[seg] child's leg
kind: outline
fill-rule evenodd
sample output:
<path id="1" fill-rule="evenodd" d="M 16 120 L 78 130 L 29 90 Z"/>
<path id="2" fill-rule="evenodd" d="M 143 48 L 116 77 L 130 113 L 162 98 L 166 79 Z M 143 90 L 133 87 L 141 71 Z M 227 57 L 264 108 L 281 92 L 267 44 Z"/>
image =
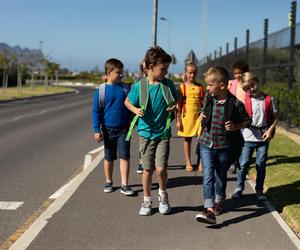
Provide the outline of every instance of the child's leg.
<path id="1" fill-rule="evenodd" d="M 167 168 L 165 167 L 156 167 L 156 171 L 159 185 L 159 189 L 166 192 L 167 186 Z"/>
<path id="2" fill-rule="evenodd" d="M 104 160 L 104 168 L 105 182 L 107 183 L 111 183 L 112 181 L 112 177 L 114 164 L 113 164 L 114 162 L 112 161 Z"/>
<path id="3" fill-rule="evenodd" d="M 269 142 L 259 142 L 256 148 L 256 169 L 257 173 L 256 182 L 256 186 L 255 188 L 257 193 L 262 193 L 263 191 L 263 187 L 265 178 L 266 170 L 266 166 L 267 156 L 268 152 Z"/>
<path id="4" fill-rule="evenodd" d="M 156 142 L 142 137 L 140 137 L 140 143 L 139 148 L 140 146 L 141 159 L 143 163 L 143 169 L 142 180 L 144 195 L 144 197 L 151 197 L 151 195 L 152 177 L 155 165 L 155 160 Z"/>
<path id="5" fill-rule="evenodd" d="M 121 183 L 123 186 L 127 186 L 128 184 L 129 173 L 130 165 L 130 142 L 126 141 L 126 137 L 128 130 L 126 129 L 121 129 L 117 141 L 118 152 L 120 160 L 120 167 Z"/>
<path id="6" fill-rule="evenodd" d="M 125 185 L 126 186 L 128 185 L 129 171 L 129 166 L 130 162 L 129 160 L 121 159 L 120 160 L 120 169 L 121 181 L 121 185 Z"/>
<path id="7" fill-rule="evenodd" d="M 143 187 L 144 197 L 151 197 L 151 191 L 152 181 L 152 177 L 154 170 L 152 169 L 144 169 L 142 176 L 142 183 Z"/>
<path id="8" fill-rule="evenodd" d="M 252 156 L 255 148 L 255 143 L 249 142 L 246 141 L 242 149 L 242 152 L 239 160 L 240 168 L 237 173 L 236 191 L 237 190 L 243 191 L 244 189 L 244 185 L 246 177 L 247 171 L 250 165 Z"/>
<path id="9" fill-rule="evenodd" d="M 189 171 L 193 170 L 193 168 L 191 162 L 190 153 L 191 155 L 191 145 L 192 137 L 184 137 L 184 144 L 183 146 L 184 150 L 184 154 L 186 166 L 186 170 Z"/>
<path id="10" fill-rule="evenodd" d="M 208 147 L 203 144 L 200 144 L 200 148 L 201 158 L 203 169 L 203 182 L 204 202 L 204 208 L 205 208 L 213 212 L 214 212 L 214 201 L 215 191 L 214 187 L 215 177 L 215 161 L 214 156 L 213 149 L 212 149 Z"/>
<path id="11" fill-rule="evenodd" d="M 229 160 L 230 148 L 226 148 L 222 149 L 216 149 L 215 151 L 216 163 L 215 170 L 216 168 L 215 183 L 215 190 L 216 194 L 215 197 L 215 202 L 222 204 L 226 197 L 227 177 L 227 170 L 229 166 Z"/>

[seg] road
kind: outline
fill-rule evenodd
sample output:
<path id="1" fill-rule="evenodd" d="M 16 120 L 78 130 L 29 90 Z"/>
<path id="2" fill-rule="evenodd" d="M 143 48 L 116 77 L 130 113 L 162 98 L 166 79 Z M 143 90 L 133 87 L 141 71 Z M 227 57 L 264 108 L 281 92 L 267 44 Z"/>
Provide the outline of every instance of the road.
<path id="1" fill-rule="evenodd" d="M 33 214 L 36 210 L 40 208 L 50 195 L 62 186 L 82 167 L 84 159 L 85 153 L 96 147 L 92 139 L 91 120 L 92 90 L 88 89 L 81 89 L 77 93 L 32 99 L 6 103 L 0 103 L 0 203 L 4 201 L 15 202 L 25 202 L 15 210 L 2 210 L 0 205 L 0 245 L 8 237 Z"/>
<path id="2" fill-rule="evenodd" d="M 138 140 L 135 132 L 131 144 L 131 165 L 130 184 L 136 192 L 136 196 L 126 197 L 119 192 L 120 178 L 118 167 L 114 172 L 115 192 L 107 194 L 102 191 L 104 179 L 101 167 L 102 162 L 88 174 L 79 186 L 72 191 L 68 188 L 46 211 L 54 207 L 55 212 L 42 223 L 33 224 L 25 233 L 28 237 L 16 242 L 15 249 L 21 249 L 22 244 L 26 244 L 28 250 L 53 249 L 228 249 L 258 249 L 293 250 L 298 248 L 285 231 L 274 218 L 263 202 L 257 201 L 253 191 L 247 183 L 244 197 L 240 200 L 227 199 L 224 208 L 224 213 L 217 217 L 217 225 L 198 223 L 195 219 L 196 214 L 203 210 L 203 196 L 202 173 L 185 173 L 181 138 L 173 136 L 171 142 L 171 152 L 169 161 L 168 190 L 172 210 L 169 215 L 161 216 L 158 211 L 157 192 L 158 187 L 156 177 L 153 178 L 153 216 L 143 217 L 138 215 L 143 195 L 140 175 L 135 172 L 135 167 L 138 162 Z M 1 200 L 25 201 L 23 205 L 15 211 L 0 211 L 0 235 L 2 242 L 8 237 L 37 209 L 82 166 L 84 153 L 97 147 L 91 140 L 90 118 L 91 100 L 91 91 L 83 91 L 78 94 L 52 98 L 45 100 L 34 100 L 20 104 L 13 104 L 6 106 L 12 111 L 3 111 L 0 106 L 1 141 L 0 146 L 1 157 L 0 180 Z M 227 198 L 234 189 L 235 175 L 229 175 L 228 179 Z M 14 122 L 15 116 L 28 115 L 17 122 Z M 6 112 L 7 120 L 3 119 L 2 112 Z M 58 108 L 50 111 L 44 111 L 55 106 Z M 26 104 L 35 115 L 27 111 Z M 3 133 L 5 129 L 10 131 L 10 135 Z M 193 162 L 196 162 L 195 154 L 192 154 Z M 296 242 L 299 246 L 299 238 Z"/>

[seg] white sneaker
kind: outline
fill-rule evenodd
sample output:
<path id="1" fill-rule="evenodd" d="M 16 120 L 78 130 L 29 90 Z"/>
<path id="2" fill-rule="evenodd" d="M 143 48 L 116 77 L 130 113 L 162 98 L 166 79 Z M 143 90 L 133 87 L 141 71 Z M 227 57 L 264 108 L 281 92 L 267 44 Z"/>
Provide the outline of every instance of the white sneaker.
<path id="1" fill-rule="evenodd" d="M 171 209 L 168 198 L 168 194 L 166 193 L 165 193 L 161 195 L 158 195 L 159 205 L 159 212 L 164 215 L 169 213 L 171 210 Z"/>
<path id="2" fill-rule="evenodd" d="M 151 215 L 152 206 L 152 202 L 151 201 L 149 202 L 143 202 L 140 209 L 139 214 L 139 215 L 143 216 L 147 216 Z"/>

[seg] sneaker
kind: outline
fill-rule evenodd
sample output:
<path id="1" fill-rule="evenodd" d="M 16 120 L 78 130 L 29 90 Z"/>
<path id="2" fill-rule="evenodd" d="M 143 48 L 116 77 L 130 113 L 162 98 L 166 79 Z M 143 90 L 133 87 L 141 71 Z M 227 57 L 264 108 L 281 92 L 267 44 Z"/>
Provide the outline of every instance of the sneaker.
<path id="1" fill-rule="evenodd" d="M 262 201 L 266 201 L 267 199 L 266 195 L 262 192 L 257 192 L 256 196 L 257 198 L 257 200 Z"/>
<path id="2" fill-rule="evenodd" d="M 238 189 L 235 189 L 234 193 L 231 194 L 231 198 L 236 199 L 238 199 L 242 197 L 242 190 Z"/>
<path id="3" fill-rule="evenodd" d="M 235 163 L 231 165 L 228 171 L 229 174 L 235 174 L 236 172 L 237 167 L 236 167 Z"/>
<path id="4" fill-rule="evenodd" d="M 143 202 L 140 209 L 139 214 L 139 215 L 144 216 L 150 216 L 151 214 L 152 206 L 152 202 Z"/>
<path id="5" fill-rule="evenodd" d="M 206 210 L 206 211 L 196 215 L 196 220 L 199 222 L 207 223 L 212 224 L 216 224 L 216 220 L 215 215 L 212 211 L 208 210 Z"/>
<path id="6" fill-rule="evenodd" d="M 113 183 L 111 182 L 106 182 L 104 186 L 103 192 L 104 191 L 106 193 L 114 192 L 113 191 L 113 185 L 112 187 Z"/>
<path id="7" fill-rule="evenodd" d="M 132 188 L 127 185 L 122 185 L 121 188 L 120 192 L 128 196 L 135 194 L 133 193 L 135 192 L 131 189 Z"/>
<path id="8" fill-rule="evenodd" d="M 159 212 L 164 215 L 169 213 L 171 210 L 171 209 L 168 198 L 168 194 L 166 193 L 165 193 L 161 195 L 158 195 L 159 205 Z"/>
<path id="9" fill-rule="evenodd" d="M 223 206 L 221 202 L 215 202 L 215 207 L 214 208 L 215 212 L 214 210 L 214 215 L 216 216 L 220 215 L 223 211 Z"/>
<path id="10" fill-rule="evenodd" d="M 143 172 L 143 168 L 141 163 L 139 163 L 139 164 L 136 171 L 138 174 L 142 174 Z"/>

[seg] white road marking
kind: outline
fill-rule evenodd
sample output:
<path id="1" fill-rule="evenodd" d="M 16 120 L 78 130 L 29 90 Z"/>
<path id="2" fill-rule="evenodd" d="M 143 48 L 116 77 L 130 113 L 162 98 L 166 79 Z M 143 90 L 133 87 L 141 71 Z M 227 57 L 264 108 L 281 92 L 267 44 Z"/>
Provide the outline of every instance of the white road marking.
<path id="1" fill-rule="evenodd" d="M 86 101 L 77 102 L 66 105 L 64 105 L 57 107 L 46 109 L 45 109 L 41 111 L 24 115 L 18 116 L 9 120 L 4 121 L 0 122 L 0 124 L 8 123 L 13 122 L 19 121 L 19 120 L 33 116 L 41 115 L 46 113 L 49 112 L 59 110 L 65 108 L 72 107 L 83 104 L 91 102 L 91 100 L 84 100 Z"/>
<path id="2" fill-rule="evenodd" d="M 9 249 L 14 250 L 26 249 L 32 242 L 46 225 L 54 214 L 58 212 L 69 199 L 78 188 L 80 185 L 96 167 L 100 161 L 104 158 L 104 149 L 103 151 L 104 146 L 101 146 L 101 151 L 99 155 L 94 159 L 88 167 L 81 172 L 73 179 L 67 184 L 68 186 L 64 188 L 64 191 L 60 193 L 52 204 L 39 216 L 34 222 L 20 237 Z"/>
<path id="3" fill-rule="evenodd" d="M 8 201 L 0 201 L 0 210 L 17 210 L 24 202 Z"/>

